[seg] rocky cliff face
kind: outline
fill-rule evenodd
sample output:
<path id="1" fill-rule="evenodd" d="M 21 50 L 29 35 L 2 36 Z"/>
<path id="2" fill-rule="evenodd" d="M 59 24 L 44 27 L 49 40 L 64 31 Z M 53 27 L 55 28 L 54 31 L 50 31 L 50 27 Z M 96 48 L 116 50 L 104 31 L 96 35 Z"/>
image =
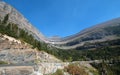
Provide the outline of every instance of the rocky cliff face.
<path id="1" fill-rule="evenodd" d="M 39 51 L 35 49 L 32 49 L 32 46 L 26 43 L 19 41 L 21 40 L 17 40 L 14 38 L 10 37 L 6 35 L 0 35 L 0 61 L 3 61 L 9 64 L 12 64 L 25 63 L 23 64 L 28 63 L 33 64 L 37 62 L 60 62 L 60 60 L 59 60 L 53 56 L 49 54 L 42 51 Z"/>
<path id="2" fill-rule="evenodd" d="M 57 69 L 65 69 L 63 68 L 67 66 L 71 63 L 68 62 L 66 63 L 40 63 L 37 65 L 6 65 L 0 66 L 0 75 L 50 75 L 55 72 L 56 72 Z M 94 73 L 90 71 L 98 71 L 90 65 L 89 62 L 83 61 L 80 62 L 77 62 L 79 66 L 81 66 L 84 70 L 85 68 L 85 70 L 88 74 L 89 75 L 93 75 Z M 71 74 L 65 73 L 63 74 L 65 75 L 69 75 Z M 75 63 L 74 61 L 73 63 Z"/>
<path id="3" fill-rule="evenodd" d="M 49 54 L 43 51 L 39 51 L 36 49 L 32 49 L 32 46 L 24 42 L 21 42 L 21 41 L 9 36 L 0 34 L 0 75 L 41 75 L 46 74 L 53 73 L 59 68 L 63 69 L 66 64 L 63 64 L 60 60 Z"/>
<path id="4" fill-rule="evenodd" d="M 34 72 L 34 71 L 33 67 L 29 66 L 10 66 L 8 67 L 0 67 L 0 75 L 32 75 L 33 72 Z M 38 74 L 33 74 L 33 75 L 37 75 Z"/>
<path id="5" fill-rule="evenodd" d="M 23 15 L 18 12 L 18 11 L 8 4 L 2 1 L 0 1 L 0 19 L 2 20 L 6 14 L 9 14 L 9 21 L 13 23 L 18 24 L 19 27 L 26 30 L 27 31 L 31 34 L 36 38 L 39 40 L 46 42 L 47 42 L 47 41 L 44 35 L 38 31 L 35 27 L 33 27 L 29 21 L 25 18 L 24 17 Z"/>

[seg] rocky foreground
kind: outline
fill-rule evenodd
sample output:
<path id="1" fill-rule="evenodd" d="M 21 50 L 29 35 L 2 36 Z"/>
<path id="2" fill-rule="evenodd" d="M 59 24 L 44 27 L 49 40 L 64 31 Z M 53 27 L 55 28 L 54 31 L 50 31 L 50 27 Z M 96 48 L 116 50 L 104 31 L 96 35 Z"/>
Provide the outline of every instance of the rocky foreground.
<path id="1" fill-rule="evenodd" d="M 0 75 L 42 75 L 49 74 L 49 75 L 55 72 L 56 72 L 57 69 L 64 69 L 64 67 L 69 65 L 71 63 L 40 63 L 36 65 L 34 64 L 29 65 L 31 64 L 28 65 L 27 63 L 27 65 L 23 64 L 25 65 L 21 64 L 22 65 L 18 64 L 20 65 L 1 65 L 0 68 Z M 88 63 L 84 61 L 80 61 L 82 62 L 79 62 L 79 65 L 83 67 L 85 70 L 86 68 L 86 73 L 87 71 L 89 75 L 94 75 L 93 72 L 90 71 L 96 71 L 96 69 L 95 69 Z M 65 75 L 69 75 L 70 74 L 64 73 Z"/>
<path id="2" fill-rule="evenodd" d="M 43 62 L 60 62 L 60 60 L 59 60 L 53 56 L 43 51 L 39 51 L 36 49 L 32 49 L 32 46 L 24 42 L 19 41 L 21 40 L 17 40 L 14 38 L 10 37 L 6 35 L 1 35 L 0 38 L 0 61 L 4 61 L 4 62 L 9 64 L 28 63 Z"/>
<path id="3" fill-rule="evenodd" d="M 0 75 L 40 75 L 49 74 L 49 75 L 55 72 L 56 72 L 57 69 L 64 69 L 64 67 L 65 67 L 72 63 L 76 63 L 74 62 L 62 62 L 62 61 L 47 53 L 43 51 L 38 51 L 37 49 L 33 49 L 32 50 L 31 45 L 30 45 L 24 42 L 19 41 L 21 40 L 16 40 L 15 38 L 9 37 L 10 36 L 0 34 Z M 96 70 L 88 63 L 90 62 L 83 61 L 79 61 L 81 62 L 77 62 L 81 67 L 85 68 L 86 72 L 87 72 L 91 75 L 90 69 L 91 70 Z M 64 74 L 67 75 L 67 73 Z"/>

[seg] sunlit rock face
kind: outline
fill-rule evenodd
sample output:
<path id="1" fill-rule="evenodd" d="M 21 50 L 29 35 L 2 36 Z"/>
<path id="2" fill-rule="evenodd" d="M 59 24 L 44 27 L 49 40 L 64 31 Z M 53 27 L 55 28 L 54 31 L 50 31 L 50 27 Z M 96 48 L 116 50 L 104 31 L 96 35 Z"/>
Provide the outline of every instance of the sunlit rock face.
<path id="1" fill-rule="evenodd" d="M 63 69 L 65 65 L 68 65 L 63 63 L 62 64 L 61 60 L 58 59 L 54 57 L 54 56 L 47 53 L 43 51 L 38 51 L 37 49 L 33 49 L 32 50 L 31 45 L 30 45 L 26 43 L 22 43 L 21 41 L 9 36 L 0 34 L 0 75 L 41 75 L 46 74 L 53 73 L 58 69 Z M 1 61 L 3 61 L 2 65 L 1 62 Z"/>
<path id="2" fill-rule="evenodd" d="M 17 65 L 11 66 L 13 65 L 9 66 L 5 66 L 1 65 L 3 66 L 0 65 L 0 75 L 50 75 L 54 73 L 54 71 L 55 73 L 57 69 L 63 69 L 70 64 L 72 63 L 70 62 L 65 62 L 63 63 L 41 63 L 34 65 L 30 66 L 32 65 L 24 66 L 25 65 L 21 66 L 23 65 Z M 79 63 L 80 66 L 82 66 L 82 68 L 86 68 L 86 72 L 91 73 L 89 74 L 87 75 L 92 75 L 94 74 L 89 71 L 93 70 L 96 71 L 95 67 L 94 69 L 89 63 L 91 63 L 86 61 L 82 61 L 80 62 L 76 62 L 78 63 Z M 66 75 L 70 75 L 68 74 L 63 74 Z M 75 62 L 71 62 L 74 63 L 75 63 Z"/>
<path id="3" fill-rule="evenodd" d="M 53 56 L 43 51 L 39 51 L 36 49 L 32 49 L 32 46 L 26 43 L 22 43 L 21 41 L 14 38 L 6 35 L 1 35 L 0 33 L 0 61 L 4 61 L 10 64 L 26 63 L 30 64 L 28 63 L 32 64 L 30 63 L 35 63 L 36 59 L 37 59 L 38 62 L 52 62 L 50 63 L 55 62 L 62 62 Z"/>
<path id="4" fill-rule="evenodd" d="M 17 67 L 14 66 L 12 67 L 0 67 L 0 75 L 29 75 L 33 74 L 34 70 L 32 67 L 28 66 L 15 66 Z M 36 73 L 36 75 L 37 75 L 37 74 Z"/>
<path id="5" fill-rule="evenodd" d="M 69 63 L 39 63 L 38 66 L 38 71 L 43 74 L 51 74 L 55 72 L 56 72 L 57 69 L 64 69 L 64 67 L 69 65 Z"/>
<path id="6" fill-rule="evenodd" d="M 4 16 L 7 14 L 9 14 L 9 21 L 13 23 L 18 24 L 19 27 L 26 30 L 27 31 L 31 34 L 37 39 L 41 41 L 47 42 L 47 41 L 43 34 L 40 32 L 34 27 L 32 25 L 25 17 L 24 19 L 24 16 L 18 12 L 18 11 L 8 4 L 2 1 L 0 1 L 0 20 L 4 19 Z"/>
<path id="7" fill-rule="evenodd" d="M 15 65 L 11 66 L 13 65 L 9 66 L 11 65 L 7 66 L 0 66 L 0 75 L 38 75 L 51 74 L 55 72 L 56 72 L 57 69 L 62 69 L 70 63 L 41 63 L 37 65 L 28 66 L 30 65 L 26 66 Z"/>

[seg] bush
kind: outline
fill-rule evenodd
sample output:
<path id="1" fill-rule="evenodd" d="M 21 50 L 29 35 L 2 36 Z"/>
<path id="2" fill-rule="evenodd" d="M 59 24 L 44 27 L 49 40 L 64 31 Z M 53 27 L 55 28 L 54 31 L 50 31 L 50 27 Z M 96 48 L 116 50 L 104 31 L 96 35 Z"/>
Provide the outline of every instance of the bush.
<path id="1" fill-rule="evenodd" d="M 51 75 L 64 75 L 63 71 L 60 69 L 57 69 L 57 71 Z"/>
<path id="2" fill-rule="evenodd" d="M 86 73 L 84 69 L 79 66 L 77 65 L 79 64 L 71 64 L 67 66 L 67 68 L 66 66 L 64 70 L 70 74 L 75 75 L 88 75 L 88 73 Z"/>
<path id="3" fill-rule="evenodd" d="M 8 64 L 8 63 L 4 61 L 0 61 L 0 64 Z"/>

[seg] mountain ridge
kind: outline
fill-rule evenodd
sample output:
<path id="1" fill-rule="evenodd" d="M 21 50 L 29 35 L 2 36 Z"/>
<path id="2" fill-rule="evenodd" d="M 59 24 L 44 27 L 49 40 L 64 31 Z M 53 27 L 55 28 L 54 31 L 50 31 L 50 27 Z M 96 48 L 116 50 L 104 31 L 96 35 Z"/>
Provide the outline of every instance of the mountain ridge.
<path id="1" fill-rule="evenodd" d="M 54 46 L 61 49 L 75 49 L 76 47 L 83 46 L 88 42 L 89 43 L 102 42 L 110 40 L 119 39 L 120 39 L 120 37 L 117 35 L 120 35 L 120 18 L 116 18 L 111 20 L 110 20 L 100 24 L 95 25 L 89 28 L 83 30 L 73 35 L 63 38 L 59 41 L 54 41 Z"/>
<path id="2" fill-rule="evenodd" d="M 14 8 L 8 4 L 3 1 L 0 1 L 0 19 L 4 19 L 4 16 L 7 14 L 9 14 L 9 22 L 11 22 L 17 24 L 18 24 L 19 29 L 20 28 L 24 28 L 22 29 L 26 30 L 32 34 L 37 40 L 47 42 L 46 37 L 34 27 L 33 26 L 26 18 L 23 18 L 25 17 L 21 14 Z"/>
<path id="3" fill-rule="evenodd" d="M 97 27 L 97 28 L 103 26 L 105 26 L 117 21 L 119 23 L 118 21 L 120 21 L 120 17 L 116 18 L 115 18 L 104 22 L 99 24 L 97 24 L 88 28 L 84 29 L 79 32 L 72 35 L 71 35 L 61 38 L 62 40 L 60 41 L 64 40 L 63 41 L 67 39 L 71 38 L 75 36 L 79 36 L 79 35 L 83 34 L 88 31 L 89 33 L 89 30 L 93 29 Z"/>
<path id="4" fill-rule="evenodd" d="M 57 37 L 52 37 L 50 38 L 46 37 L 39 31 L 34 27 L 33 26 L 27 19 L 26 20 L 22 14 L 21 14 L 15 9 L 6 3 L 2 1 L 0 1 L 0 12 L 1 16 L 0 14 L 0 19 L 4 19 L 2 18 L 7 14 L 9 14 L 9 21 L 15 23 L 16 25 L 17 23 L 19 27 L 24 29 L 26 30 L 30 33 L 38 40 L 42 41 L 46 43 L 53 44 L 53 45 L 56 44 L 65 44 L 71 41 L 75 41 L 73 40 L 78 39 L 85 34 L 85 36 L 87 32 L 87 34 L 91 32 L 91 31 L 94 32 L 91 30 L 95 30 L 99 28 L 101 29 L 102 28 L 105 26 L 109 26 L 110 24 L 110 27 L 112 23 L 117 23 L 115 24 L 119 23 L 120 19 L 120 18 L 113 19 L 109 21 L 99 24 L 93 26 L 89 28 L 83 30 L 79 32 L 69 36 L 61 38 L 59 37 L 55 38 Z"/>
<path id="5" fill-rule="evenodd" d="M 89 28 L 78 33 L 79 34 L 72 35 L 72 39 L 70 36 L 67 40 L 62 40 L 62 39 L 56 36 L 50 39 L 46 37 L 42 34 L 37 31 L 21 14 L 12 7 L 3 2 L 1 3 L 0 4 L 0 52 L 0 75 L 41 75 L 45 74 L 54 75 L 59 75 L 58 73 L 62 73 L 61 75 L 78 75 L 82 73 L 84 73 L 81 75 L 92 75 L 111 74 L 111 72 L 115 72 L 118 75 L 120 71 L 119 66 L 120 54 L 120 20 L 119 18 L 105 23 L 102 24 L 104 25 L 98 25 L 94 27 Z M 91 62 L 93 64 L 94 68 L 91 66 Z M 95 68 L 98 68 L 98 72 L 96 69 Z M 70 72 L 72 71 L 73 73 Z"/>

